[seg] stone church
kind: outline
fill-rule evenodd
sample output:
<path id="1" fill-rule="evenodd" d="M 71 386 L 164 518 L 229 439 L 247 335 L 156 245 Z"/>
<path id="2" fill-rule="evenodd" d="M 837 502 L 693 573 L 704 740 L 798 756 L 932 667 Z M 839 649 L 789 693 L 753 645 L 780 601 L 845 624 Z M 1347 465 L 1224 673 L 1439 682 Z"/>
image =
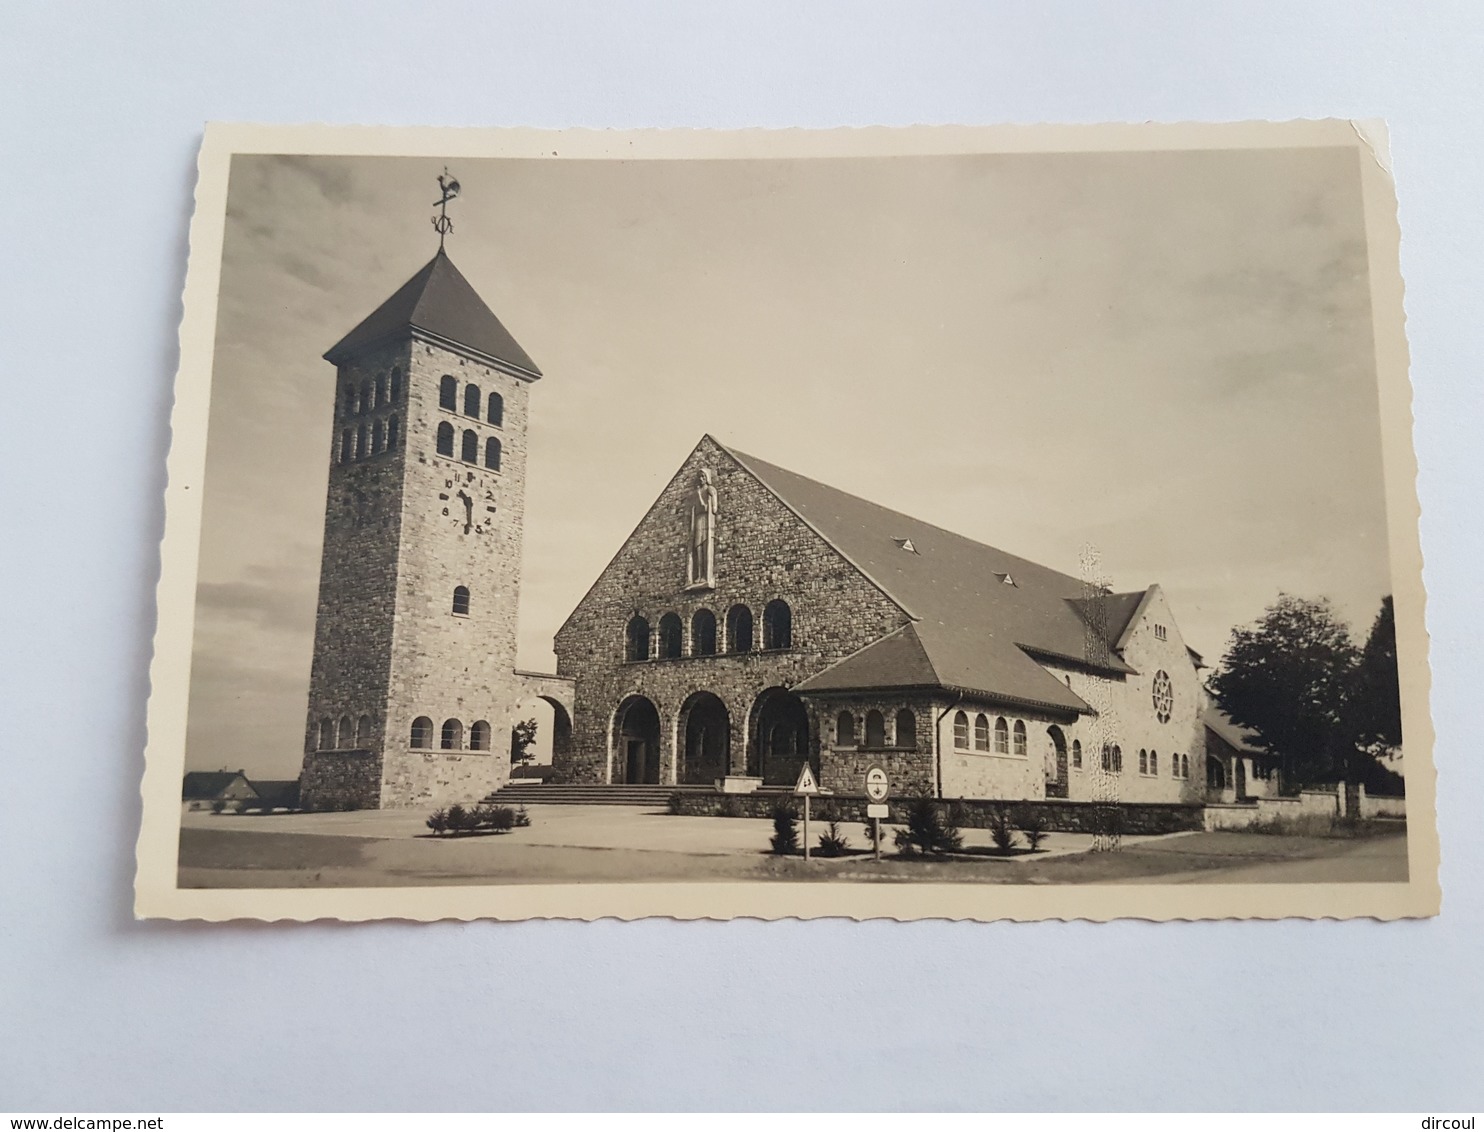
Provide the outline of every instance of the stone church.
<path id="1" fill-rule="evenodd" d="M 728 790 L 791 784 L 807 760 L 827 789 L 859 795 L 864 771 L 874 763 L 886 768 L 897 793 L 920 791 L 947 798 L 1196 801 L 1205 795 L 1202 660 L 1184 644 L 1161 588 L 1115 594 L 736 451 L 704 436 L 555 637 L 559 673 L 574 680 L 574 733 L 556 768 L 568 782 L 700 784 L 724 781 Z"/>

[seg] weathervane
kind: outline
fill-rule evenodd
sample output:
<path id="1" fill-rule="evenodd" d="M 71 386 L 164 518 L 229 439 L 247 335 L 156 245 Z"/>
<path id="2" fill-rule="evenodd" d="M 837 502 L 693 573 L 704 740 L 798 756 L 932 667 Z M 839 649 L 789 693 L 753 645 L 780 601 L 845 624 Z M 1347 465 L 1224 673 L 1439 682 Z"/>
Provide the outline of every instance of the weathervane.
<path id="1" fill-rule="evenodd" d="M 443 173 L 437 178 L 441 192 L 440 201 L 434 202 L 440 209 L 438 216 L 432 218 L 431 223 L 439 235 L 439 251 L 443 250 L 445 237 L 453 229 L 453 222 L 447 217 L 446 207 L 448 202 L 459 195 L 460 185 L 456 178 L 452 177 L 445 166 Z"/>

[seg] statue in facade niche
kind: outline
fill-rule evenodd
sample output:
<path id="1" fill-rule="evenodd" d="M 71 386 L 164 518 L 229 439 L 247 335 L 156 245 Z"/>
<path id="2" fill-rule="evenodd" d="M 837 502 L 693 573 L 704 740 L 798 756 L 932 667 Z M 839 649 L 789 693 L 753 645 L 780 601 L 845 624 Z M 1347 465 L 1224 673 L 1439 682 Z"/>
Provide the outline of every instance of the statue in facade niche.
<path id="1" fill-rule="evenodd" d="M 714 556 L 715 522 L 717 510 L 717 495 L 711 470 L 703 468 L 699 470 L 689 513 L 690 538 L 687 577 L 687 585 L 714 585 Z"/>

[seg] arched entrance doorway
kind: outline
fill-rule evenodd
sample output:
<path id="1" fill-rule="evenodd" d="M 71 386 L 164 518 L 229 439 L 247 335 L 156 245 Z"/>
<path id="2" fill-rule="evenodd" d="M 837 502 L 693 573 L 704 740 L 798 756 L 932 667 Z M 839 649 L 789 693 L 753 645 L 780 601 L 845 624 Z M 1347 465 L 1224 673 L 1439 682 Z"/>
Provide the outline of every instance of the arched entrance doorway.
<path id="1" fill-rule="evenodd" d="M 770 688 L 760 694 L 752 709 L 751 741 L 748 758 L 749 774 L 761 777 L 767 785 L 793 785 L 805 760 L 817 763 L 811 756 L 808 712 L 799 696 L 783 688 Z"/>
<path id="2" fill-rule="evenodd" d="M 714 694 L 702 691 L 689 696 L 681 710 L 682 758 L 679 781 L 688 784 L 710 784 L 730 773 L 730 718 L 725 704 Z"/>
<path id="3" fill-rule="evenodd" d="M 631 696 L 621 704 L 616 714 L 614 727 L 615 747 L 612 769 L 612 781 L 616 784 L 658 784 L 660 757 L 660 723 L 658 711 L 653 703 L 644 696 Z"/>
<path id="4" fill-rule="evenodd" d="M 1053 725 L 1048 728 L 1048 733 L 1052 746 L 1052 756 L 1046 767 L 1045 793 L 1048 798 L 1068 798 L 1068 749 L 1064 734 L 1060 727 Z"/>
<path id="5" fill-rule="evenodd" d="M 552 709 L 550 740 L 550 758 L 553 765 L 566 765 L 571 752 L 572 726 L 571 717 L 565 705 L 555 698 L 543 695 L 538 697 Z"/>
<path id="6" fill-rule="evenodd" d="M 1208 756 L 1205 761 L 1206 767 L 1207 788 L 1209 793 L 1219 800 L 1225 789 L 1226 785 L 1225 769 L 1221 759 Z"/>

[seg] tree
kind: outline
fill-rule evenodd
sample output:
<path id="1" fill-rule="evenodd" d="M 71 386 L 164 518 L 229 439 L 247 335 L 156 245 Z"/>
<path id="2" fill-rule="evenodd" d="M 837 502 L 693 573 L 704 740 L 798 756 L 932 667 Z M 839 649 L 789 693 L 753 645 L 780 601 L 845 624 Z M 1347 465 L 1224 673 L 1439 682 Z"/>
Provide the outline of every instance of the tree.
<path id="1" fill-rule="evenodd" d="M 1402 746 L 1401 721 L 1393 600 L 1389 594 L 1384 598 L 1356 668 L 1352 701 L 1352 723 L 1357 741 L 1362 748 L 1383 757 Z"/>
<path id="2" fill-rule="evenodd" d="M 1228 649 L 1210 685 L 1223 710 L 1239 725 L 1256 731 L 1266 749 L 1284 758 L 1285 772 L 1291 782 L 1304 783 L 1347 776 L 1359 753 L 1350 726 L 1350 703 L 1360 656 L 1346 627 L 1326 599 L 1313 600 L 1282 593 L 1256 625 L 1234 629 Z"/>
<path id="3" fill-rule="evenodd" d="M 511 755 L 512 763 L 519 764 L 529 760 L 528 752 L 530 747 L 534 745 L 536 739 L 538 725 L 535 717 L 517 723 L 512 727 L 511 746 Z"/>

